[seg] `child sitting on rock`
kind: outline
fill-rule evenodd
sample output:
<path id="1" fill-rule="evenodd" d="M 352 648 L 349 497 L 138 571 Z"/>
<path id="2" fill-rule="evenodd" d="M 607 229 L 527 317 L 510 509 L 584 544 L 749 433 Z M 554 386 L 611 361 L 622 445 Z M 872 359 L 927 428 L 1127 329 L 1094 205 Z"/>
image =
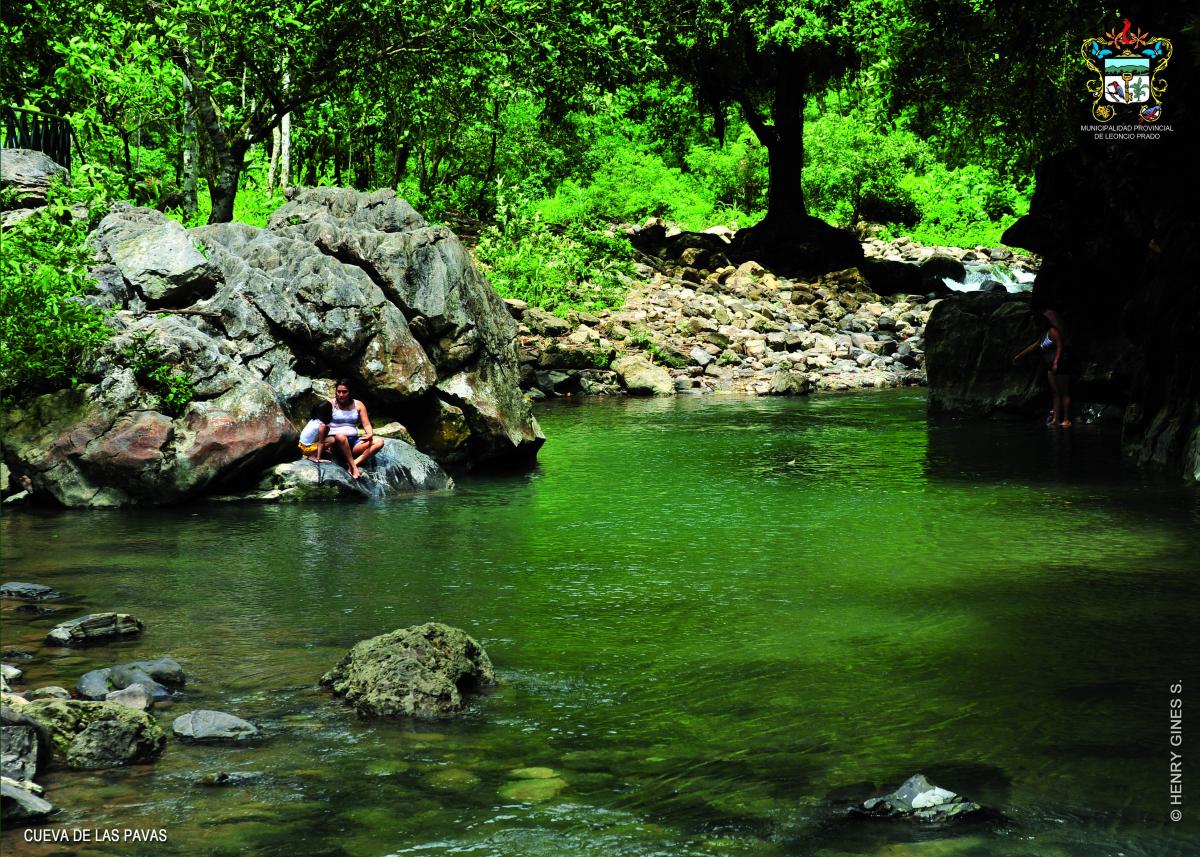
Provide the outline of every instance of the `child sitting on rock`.
<path id="1" fill-rule="evenodd" d="M 319 462 L 332 460 L 321 458 L 321 453 L 324 448 L 329 424 L 332 419 L 332 407 L 329 401 L 321 401 L 311 409 L 309 422 L 303 428 L 299 437 L 299 448 L 303 457 L 310 461 Z"/>

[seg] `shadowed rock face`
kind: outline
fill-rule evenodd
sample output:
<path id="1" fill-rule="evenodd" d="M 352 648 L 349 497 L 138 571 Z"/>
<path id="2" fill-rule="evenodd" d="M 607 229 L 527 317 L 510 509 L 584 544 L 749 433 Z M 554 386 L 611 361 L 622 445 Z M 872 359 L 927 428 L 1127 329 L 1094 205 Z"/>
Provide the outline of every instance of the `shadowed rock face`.
<path id="1" fill-rule="evenodd" d="M 455 236 L 444 227 L 432 227 L 390 190 L 371 194 L 322 187 L 303 191 L 273 215 L 268 229 L 225 223 L 186 231 L 157 212 L 118 204 L 91 234 L 98 303 L 113 310 L 114 337 L 82 374 L 93 383 L 37 398 L 4 414 L 3 458 L 14 472 L 31 477 L 34 493 L 69 507 L 110 507 L 138 503 L 174 503 L 236 483 L 251 484 L 265 467 L 294 457 L 297 428 L 314 402 L 331 394 L 333 378 L 350 377 L 377 427 L 394 420 L 406 424 L 419 446 L 443 465 L 467 468 L 486 462 L 531 462 L 544 439 L 517 384 L 516 325 Z M 135 375 L 129 354 L 140 352 L 190 378 L 195 396 L 176 413 Z"/>

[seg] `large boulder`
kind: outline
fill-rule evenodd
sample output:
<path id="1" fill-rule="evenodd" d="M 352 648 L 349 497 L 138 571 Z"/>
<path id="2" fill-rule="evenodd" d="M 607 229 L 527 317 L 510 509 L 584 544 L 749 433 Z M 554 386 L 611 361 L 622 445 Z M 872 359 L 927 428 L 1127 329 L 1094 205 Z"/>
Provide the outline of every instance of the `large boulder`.
<path id="1" fill-rule="evenodd" d="M 929 407 L 932 412 L 955 412 L 982 415 L 1000 411 L 1028 414 L 1045 404 L 1040 356 L 1032 356 L 1016 366 L 1012 358 L 1037 338 L 1038 330 L 1031 315 L 1028 294 L 972 293 L 957 294 L 942 300 L 933 309 L 926 327 L 926 370 L 930 388 Z"/>
<path id="2" fill-rule="evenodd" d="M 611 368 L 619 377 L 630 394 L 663 396 L 674 395 L 674 384 L 668 371 L 664 368 L 653 363 L 646 357 L 640 354 L 627 354 L 613 361 Z"/>
<path id="3" fill-rule="evenodd" d="M 465 709 L 467 695 L 495 684 L 495 674 L 490 660 L 479 644 L 462 630 L 437 623 L 426 624 L 398 630 L 357 643 L 339 664 L 321 678 L 320 683 L 351 704 L 359 714 L 366 716 L 407 716 L 430 719 L 453 715 Z"/>
<path id="4" fill-rule="evenodd" d="M 432 396 L 464 410 L 471 437 L 443 462 L 468 466 L 479 461 L 531 460 L 544 439 L 517 384 L 516 324 L 502 301 L 474 265 L 459 239 L 446 227 L 430 226 L 390 189 L 369 194 L 334 188 L 305 189 L 272 215 L 267 224 L 273 234 L 311 246 L 345 266 L 369 276 L 415 338 L 441 380 Z M 442 411 L 427 402 L 404 421 L 418 440 L 436 428 L 419 423 L 436 421 Z M 378 371 L 372 363 L 355 373 L 373 389 L 388 389 L 371 374 Z M 392 400 L 404 401 L 412 395 L 397 393 Z"/>
<path id="5" fill-rule="evenodd" d="M 61 761 L 68 767 L 85 769 L 106 768 L 154 761 L 165 748 L 166 737 L 161 728 L 145 713 L 108 702 L 51 699 L 31 702 L 19 708 L 22 721 L 35 727 L 45 746 L 51 747 L 54 758 Z"/>
<path id="6" fill-rule="evenodd" d="M 13 194 L 16 206 L 28 208 L 44 205 L 50 188 L 56 180 L 69 183 L 68 171 L 40 151 L 6 148 L 0 158 L 0 188 Z"/>
<path id="7" fill-rule="evenodd" d="M 108 507 L 139 503 L 176 503 L 234 484 L 252 484 L 253 476 L 293 451 L 297 427 L 314 401 L 329 396 L 332 378 L 349 376 L 379 426 L 395 419 L 410 427 L 418 445 L 444 464 L 467 468 L 486 461 L 530 461 L 544 439 L 518 386 L 515 321 L 449 229 L 430 226 L 390 190 L 368 194 L 322 187 L 300 192 L 271 218 L 269 230 L 232 222 L 186 230 L 154 211 L 117 204 L 88 239 L 95 256 L 96 303 L 112 310 L 116 335 L 81 372 L 86 383 L 5 410 L 0 451 L 12 470 L 31 480 L 33 494 L 72 507 Z M 187 403 L 164 396 L 162 377 L 186 378 L 194 393 Z M 174 308 L 175 314 L 151 311 L 156 307 Z"/>

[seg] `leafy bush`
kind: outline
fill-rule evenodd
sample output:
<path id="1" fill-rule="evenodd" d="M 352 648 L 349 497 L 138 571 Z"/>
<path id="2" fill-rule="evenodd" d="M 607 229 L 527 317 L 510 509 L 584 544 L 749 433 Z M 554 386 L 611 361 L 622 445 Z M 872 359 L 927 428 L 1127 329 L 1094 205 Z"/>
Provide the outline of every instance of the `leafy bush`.
<path id="1" fill-rule="evenodd" d="M 905 189 L 912 197 L 921 213 L 920 221 L 906 232 L 914 239 L 927 244 L 942 244 L 958 246 L 998 245 L 1003 232 L 1017 217 L 1028 209 L 1028 195 L 1010 184 L 1001 181 L 995 174 L 983 167 L 972 165 L 953 170 L 935 163 L 925 174 L 905 176 L 902 181 Z"/>
<path id="2" fill-rule="evenodd" d="M 920 215 L 917 204 L 902 182 L 905 177 L 923 170 L 932 158 L 916 135 L 900 130 L 881 132 L 858 116 L 844 116 L 830 113 L 806 123 L 805 148 L 804 192 L 811 213 L 834 224 L 849 225 L 861 219 L 909 224 L 916 223 Z"/>
<path id="3" fill-rule="evenodd" d="M 0 395 L 5 399 L 22 399 L 78 383 L 89 356 L 112 335 L 106 312 L 85 299 L 96 284 L 86 275 L 89 253 L 86 244 L 89 219 L 77 218 L 79 205 L 98 201 L 82 193 L 59 188 L 51 192 L 48 206 L 3 232 L 0 262 Z M 93 218 L 99 211 L 94 207 L 89 213 Z"/>
<path id="4" fill-rule="evenodd" d="M 598 310 L 620 305 L 627 290 L 627 278 L 632 274 L 631 247 L 623 238 L 610 237 L 602 231 L 580 222 L 554 228 L 548 225 L 528 200 L 519 199 L 510 204 L 502 189 L 497 223 L 482 232 L 474 254 L 501 297 L 513 297 L 564 315 L 570 309 Z"/>
<path id="5" fill-rule="evenodd" d="M 122 363 L 132 369 L 139 384 L 157 397 L 157 410 L 170 416 L 178 416 L 194 397 L 194 387 L 187 373 L 175 371 L 173 367 L 164 361 L 161 355 L 152 345 L 148 332 L 133 335 L 131 343 L 122 350 L 119 356 Z"/>

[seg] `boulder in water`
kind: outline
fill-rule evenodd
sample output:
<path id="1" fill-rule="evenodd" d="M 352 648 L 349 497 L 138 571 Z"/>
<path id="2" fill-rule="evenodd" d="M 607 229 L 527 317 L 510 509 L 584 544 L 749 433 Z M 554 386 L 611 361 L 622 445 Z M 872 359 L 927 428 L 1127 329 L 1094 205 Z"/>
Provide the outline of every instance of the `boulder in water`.
<path id="1" fill-rule="evenodd" d="M 439 623 L 426 623 L 375 637 L 356 644 L 337 666 L 322 677 L 319 683 L 331 688 L 335 695 L 343 697 L 361 714 L 367 716 L 406 716 L 430 719 L 458 714 L 465 708 L 467 695 L 493 685 L 496 680 L 491 661 L 480 645 L 462 630 Z"/>
<path id="2" fill-rule="evenodd" d="M 61 598 L 63 594 L 47 586 L 39 584 L 20 582 L 6 582 L 0 586 L 0 597 L 34 602 Z"/>
<path id="3" fill-rule="evenodd" d="M 39 749 L 37 733 L 30 725 L 5 725 L 0 728 L 0 774 L 18 781 L 32 780 L 38 771 Z"/>
<path id="4" fill-rule="evenodd" d="M 869 799 L 851 809 L 851 813 L 878 818 L 900 818 L 935 824 L 947 823 L 983 811 L 981 806 L 950 791 L 934 785 L 923 774 L 919 773 L 911 777 L 894 792 L 878 797 Z"/>
<path id="5" fill-rule="evenodd" d="M 87 615 L 59 624 L 47 634 L 47 642 L 63 646 L 83 646 L 118 638 L 139 635 L 144 629 L 144 623 L 130 614 L 107 612 Z"/>
<path id="6" fill-rule="evenodd" d="M 22 721 L 35 727 L 44 742 L 68 767 L 85 769 L 106 768 L 155 761 L 165 748 L 166 736 L 158 725 L 146 713 L 106 702 L 51 699 L 28 703 L 19 709 Z"/>
<path id="7" fill-rule="evenodd" d="M 667 370 L 654 364 L 645 356 L 638 354 L 628 354 L 613 361 L 612 367 L 631 395 L 646 395 L 665 396 L 674 394 L 674 384 Z"/>
<path id="8" fill-rule="evenodd" d="M 199 709 L 182 715 L 173 721 L 172 729 L 176 736 L 190 742 L 241 742 L 258 737 L 259 731 L 254 725 L 240 718 L 223 712 Z"/>

